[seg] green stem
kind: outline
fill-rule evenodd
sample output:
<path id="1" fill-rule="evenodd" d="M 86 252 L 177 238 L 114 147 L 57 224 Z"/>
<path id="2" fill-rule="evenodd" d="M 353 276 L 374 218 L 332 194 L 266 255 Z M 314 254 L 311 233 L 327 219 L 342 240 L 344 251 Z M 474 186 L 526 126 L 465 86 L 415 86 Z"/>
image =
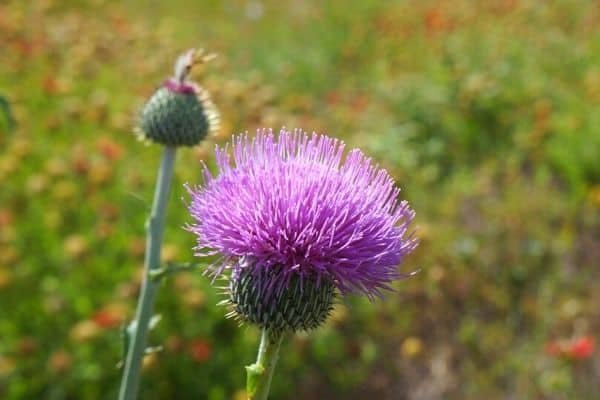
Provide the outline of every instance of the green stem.
<path id="1" fill-rule="evenodd" d="M 8 99 L 1 95 L 0 96 L 0 109 L 4 112 L 6 120 L 7 130 L 8 132 L 12 132 L 15 126 L 15 120 L 11 111 L 10 103 L 9 103 Z"/>
<path id="2" fill-rule="evenodd" d="M 247 392 L 248 400 L 267 400 L 274 370 L 278 359 L 280 346 L 285 335 L 284 334 L 274 335 L 270 334 L 266 329 L 263 328 L 260 345 L 256 362 L 250 366 L 246 366 L 247 374 Z"/>
<path id="3" fill-rule="evenodd" d="M 129 344 L 119 395 L 119 400 L 136 400 L 139 386 L 141 364 L 146 348 L 147 334 L 150 320 L 152 316 L 155 297 L 158 285 L 151 277 L 151 272 L 160 267 L 160 256 L 164 225 L 166 205 L 170 188 L 176 151 L 176 147 L 165 147 L 161 164 L 159 169 L 151 213 L 147 225 L 147 236 L 144 269 L 144 275 L 135 320 L 132 324 L 133 329 L 129 330 L 132 337 Z"/>

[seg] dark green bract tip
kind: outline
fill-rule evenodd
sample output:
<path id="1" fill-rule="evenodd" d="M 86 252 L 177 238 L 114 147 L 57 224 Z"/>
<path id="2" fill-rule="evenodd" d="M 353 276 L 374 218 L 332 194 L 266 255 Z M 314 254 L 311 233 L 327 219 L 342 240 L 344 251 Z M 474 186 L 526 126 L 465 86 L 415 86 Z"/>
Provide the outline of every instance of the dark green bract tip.
<path id="1" fill-rule="evenodd" d="M 229 290 L 230 297 L 229 302 L 231 309 L 230 315 L 244 322 L 253 323 L 273 333 L 294 332 L 301 330 L 310 330 L 318 327 L 325 321 L 332 311 L 335 297 L 335 286 L 330 282 L 322 281 L 318 284 L 309 278 L 302 278 L 297 275 L 292 275 L 286 285 L 275 290 L 273 279 L 278 280 L 278 271 L 264 273 L 260 276 L 253 274 L 249 268 L 242 268 L 231 278 Z"/>
<path id="2" fill-rule="evenodd" d="M 198 144 L 207 136 L 218 128 L 218 114 L 206 91 L 199 87 L 190 83 L 180 83 L 173 80 L 169 80 L 153 94 L 143 107 L 140 117 L 140 136 L 145 139 L 168 146 L 193 146 Z"/>

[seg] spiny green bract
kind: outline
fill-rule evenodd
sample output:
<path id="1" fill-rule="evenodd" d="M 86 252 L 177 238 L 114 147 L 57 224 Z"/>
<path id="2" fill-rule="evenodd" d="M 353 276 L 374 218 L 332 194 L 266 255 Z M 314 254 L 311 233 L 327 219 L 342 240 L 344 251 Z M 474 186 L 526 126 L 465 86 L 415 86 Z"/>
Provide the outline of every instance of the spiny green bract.
<path id="1" fill-rule="evenodd" d="M 238 275 L 231 278 L 229 288 L 229 299 L 228 303 L 231 308 L 229 315 L 243 322 L 253 323 L 273 333 L 294 332 L 301 330 L 310 330 L 318 327 L 325 321 L 332 311 L 335 297 L 335 287 L 331 282 L 321 281 L 318 285 L 313 279 L 302 279 L 296 275 L 291 277 L 288 285 L 278 291 L 273 291 L 265 297 L 265 293 L 269 291 L 268 285 L 269 279 L 259 278 L 248 269 L 241 268 Z"/>
<path id="2" fill-rule="evenodd" d="M 188 91 L 176 91 L 165 85 L 157 90 L 144 106 L 140 116 L 141 137 L 168 146 L 193 146 L 199 144 L 208 134 L 216 129 L 218 119 L 216 110 L 205 91 L 198 87 Z"/>

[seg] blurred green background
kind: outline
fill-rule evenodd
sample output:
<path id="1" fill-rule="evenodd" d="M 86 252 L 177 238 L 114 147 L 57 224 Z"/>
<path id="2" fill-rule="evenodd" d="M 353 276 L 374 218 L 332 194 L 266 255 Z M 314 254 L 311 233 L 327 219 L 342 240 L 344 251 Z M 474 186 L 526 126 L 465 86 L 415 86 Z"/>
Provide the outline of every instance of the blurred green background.
<path id="1" fill-rule="evenodd" d="M 356 297 L 343 300 L 326 326 L 308 335 L 299 335 L 285 344 L 275 377 L 272 399 L 597 399 L 600 395 L 600 355 L 592 348 L 600 328 L 600 3 L 591 0 L 381 1 L 142 1 L 14 0 L 0 2 L 0 97 L 0 115 L 0 399 L 114 399 L 118 390 L 122 347 L 118 328 L 132 316 L 139 285 L 144 246 L 144 222 L 150 207 L 160 148 L 139 143 L 132 134 L 137 109 L 170 72 L 176 55 L 193 46 L 219 53 L 218 59 L 193 76 L 210 90 L 224 123 L 217 139 L 179 153 L 163 254 L 164 260 L 191 261 L 194 238 L 181 228 L 187 223 L 185 182 L 200 183 L 200 159 L 213 163 L 212 148 L 237 133 L 262 127 L 299 127 L 341 137 L 351 146 L 359 146 L 393 174 L 417 213 L 416 228 L 422 244 L 402 268 L 421 271 L 416 277 L 397 283 L 397 291 L 374 303 Z M 254 361 L 259 333 L 252 327 L 239 328 L 224 317 L 216 291 L 200 273 L 181 273 L 164 282 L 156 309 L 163 317 L 150 339 L 165 350 L 146 358 L 141 399 L 244 399 L 245 365 Z"/>

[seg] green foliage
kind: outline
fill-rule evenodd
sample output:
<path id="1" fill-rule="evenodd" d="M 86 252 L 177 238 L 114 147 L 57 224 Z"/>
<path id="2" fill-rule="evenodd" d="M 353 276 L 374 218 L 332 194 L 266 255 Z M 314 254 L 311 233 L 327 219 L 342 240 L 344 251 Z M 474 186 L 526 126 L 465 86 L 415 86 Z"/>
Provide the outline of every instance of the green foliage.
<path id="1" fill-rule="evenodd" d="M 199 158 L 213 164 L 212 145 L 227 141 L 232 134 L 264 126 L 313 129 L 344 138 L 350 147 L 360 146 L 395 176 L 417 213 L 420 247 L 403 268 L 421 270 L 378 303 L 346 297 L 323 327 L 284 342 L 272 389 L 273 399 L 311 398 L 352 399 L 507 398 L 590 399 L 599 392 L 597 351 L 588 359 L 563 358 L 545 351 L 549 343 L 600 333 L 597 305 L 600 301 L 598 238 L 600 234 L 600 13 L 592 0 L 547 2 L 519 1 L 329 2 L 154 2 L 151 8 L 138 2 L 14 1 L 0 3 L 0 39 L 4 45 L 0 74 L 0 87 L 17 124 L 13 134 L 0 137 L 0 398 L 89 399 L 115 398 L 120 380 L 121 326 L 131 319 L 139 286 L 147 215 L 161 149 L 139 143 L 131 131 L 145 99 L 170 75 L 173 58 L 189 47 L 203 46 L 220 56 L 193 78 L 209 90 L 223 118 L 221 132 L 195 150 L 181 150 L 167 216 L 163 262 L 193 263 L 193 236 L 185 231 L 187 194 L 182 185 L 201 183 Z M 260 332 L 224 318 L 225 308 L 215 306 L 222 298 L 199 271 L 166 273 L 156 309 L 163 319 L 150 336 L 150 345 L 164 348 L 146 358 L 141 398 L 242 399 L 245 375 L 243 367 L 255 359 Z M 0 112 L 0 133 L 8 125 Z"/>

